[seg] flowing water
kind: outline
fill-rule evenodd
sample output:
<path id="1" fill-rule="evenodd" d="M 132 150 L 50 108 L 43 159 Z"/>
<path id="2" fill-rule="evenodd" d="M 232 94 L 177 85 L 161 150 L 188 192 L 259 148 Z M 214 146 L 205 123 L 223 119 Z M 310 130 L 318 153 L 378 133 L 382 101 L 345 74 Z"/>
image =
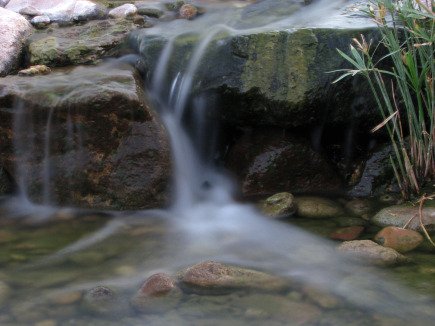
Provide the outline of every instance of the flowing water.
<path id="1" fill-rule="evenodd" d="M 261 17 L 261 24 L 270 28 L 302 21 L 301 17 L 289 16 L 289 11 L 276 15 L 266 15 L 263 7 L 255 8 L 242 20 L 222 22 L 221 15 L 201 17 L 193 28 L 200 31 L 205 19 L 211 27 L 202 32 L 185 68 L 174 72 L 170 67 L 170 59 L 174 54 L 173 43 L 179 35 L 192 31 L 180 27 L 184 22 L 177 21 L 156 27 L 149 33 L 171 32 L 146 87 L 150 102 L 165 125 L 170 137 L 174 166 L 174 202 L 169 209 L 132 212 L 98 212 L 56 207 L 50 184 L 53 112 L 49 113 L 45 126 L 45 135 L 40 146 L 43 156 L 41 204 L 34 204 L 28 197 L 28 173 L 26 166 L 31 165 L 34 147 L 33 125 L 22 106 L 15 108 L 15 145 L 21 158 L 18 165 L 20 196 L 5 201 L 3 211 L 24 223 L 4 222 L 0 237 L 3 248 L 0 255 L 1 277 L 10 287 L 4 291 L 0 282 L 0 296 L 5 295 L 0 312 L 0 325 L 25 325 L 48 320 L 59 325 L 285 325 L 407 325 L 430 324 L 434 317 L 433 295 L 435 288 L 430 282 L 435 265 L 431 254 L 423 251 L 413 254 L 418 265 L 395 270 L 379 270 L 350 261 L 336 252 L 335 244 L 313 233 L 325 233 L 337 226 L 338 219 L 326 222 L 294 220 L 276 221 L 262 216 L 253 205 L 241 203 L 234 199 L 235 188 L 231 179 L 214 165 L 213 144 L 217 136 L 217 126 L 211 126 L 207 116 L 214 105 L 205 97 L 192 98 L 191 90 L 198 81 L 194 77 L 205 53 L 219 33 L 238 33 L 243 28 L 259 28 L 259 22 L 253 23 L 253 19 Z M 204 260 L 213 260 L 264 271 L 287 279 L 290 287 L 285 291 L 248 291 L 223 294 L 185 294 L 176 307 L 163 304 L 157 312 L 140 313 L 129 307 L 129 301 L 146 277 L 158 271 L 173 273 Z M 107 310 L 90 308 L 82 293 L 98 285 L 110 286 L 118 295 Z M 74 144 L 80 133 L 68 117 L 67 142 Z M 317 1 L 323 15 L 336 7 L 339 1 Z M 294 7 L 290 11 L 300 10 L 305 19 L 312 20 L 320 11 Z M 314 296 L 307 289 L 314 289 Z M 34 224 L 45 220 L 43 225 Z"/>

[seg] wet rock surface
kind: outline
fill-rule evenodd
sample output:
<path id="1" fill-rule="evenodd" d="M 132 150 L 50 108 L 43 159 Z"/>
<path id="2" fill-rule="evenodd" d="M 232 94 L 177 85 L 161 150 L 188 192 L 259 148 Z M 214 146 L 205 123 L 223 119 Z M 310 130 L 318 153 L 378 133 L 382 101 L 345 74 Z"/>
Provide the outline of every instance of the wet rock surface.
<path id="1" fill-rule="evenodd" d="M 419 246 L 424 240 L 423 236 L 419 233 L 415 231 L 392 226 L 384 228 L 376 234 L 373 240 L 383 246 L 391 248 L 401 253 L 404 253 L 412 250 Z"/>
<path id="2" fill-rule="evenodd" d="M 363 261 L 368 262 L 375 265 L 382 266 L 391 266 L 405 263 L 409 262 L 409 259 L 391 248 L 387 248 L 377 244 L 370 240 L 355 240 L 351 241 L 346 241 L 338 246 L 338 251 L 342 252 L 346 254 L 352 258 L 360 259 Z"/>
<path id="3" fill-rule="evenodd" d="M 102 58 L 116 56 L 122 53 L 124 42 L 128 33 L 138 27 L 134 22 L 130 21 L 105 20 L 101 21 L 93 21 L 82 25 L 46 30 L 35 33 L 30 40 L 29 49 L 29 61 L 31 65 L 42 64 L 50 67 L 85 64 L 94 64 L 99 62 Z"/>
<path id="4" fill-rule="evenodd" d="M 297 208 L 295 202 L 294 197 L 291 193 L 282 192 L 284 193 L 279 193 L 272 196 L 261 202 L 259 206 L 261 210 L 261 212 L 267 216 L 274 218 L 279 218 L 291 216 L 295 213 Z"/>
<path id="5" fill-rule="evenodd" d="M 410 221 L 410 222 L 407 226 L 408 229 L 413 230 L 421 230 L 420 223 L 419 209 L 418 206 L 396 205 L 385 208 L 380 211 L 374 216 L 372 217 L 371 222 L 376 225 L 383 227 L 387 226 L 391 226 L 402 227 Z M 435 207 L 424 207 L 422 211 L 422 221 L 424 225 L 427 230 L 431 231 L 435 230 Z"/>
<path id="6" fill-rule="evenodd" d="M 211 294 L 217 294 L 230 293 L 239 290 L 252 290 L 275 291 L 284 290 L 289 287 L 289 282 L 281 278 L 257 271 L 229 265 L 227 265 L 212 261 L 206 261 L 188 268 L 180 274 L 180 285 L 185 291 L 202 294 L 206 293 Z"/>
<path id="7" fill-rule="evenodd" d="M 332 233 L 330 234 L 330 238 L 336 240 L 349 241 L 357 239 L 361 234 L 364 230 L 364 226 L 350 226 L 348 227 L 340 228 L 336 230 Z"/>
<path id="8" fill-rule="evenodd" d="M 4 9 L 0 7 L 0 45 L 1 43 L 0 52 L 0 77 L 8 74 L 18 67 L 22 58 L 22 52 L 26 41 L 30 34 L 32 33 L 33 29 L 30 23 L 22 16 L 12 11 Z"/>
<path id="9" fill-rule="evenodd" d="M 320 154 L 314 151 L 306 140 L 295 137 L 282 130 L 270 129 L 260 129 L 245 133 L 234 145 L 231 149 L 226 160 L 226 166 L 240 178 L 242 191 L 245 196 L 266 195 L 282 191 L 296 192 L 337 191 L 341 188 L 341 180 L 326 159 Z"/>
<path id="10" fill-rule="evenodd" d="M 44 143 L 48 118 L 51 111 L 51 133 L 55 136 L 50 144 L 50 163 L 51 171 L 49 188 L 55 195 L 54 201 L 76 205 L 107 208 L 133 208 L 161 206 L 166 200 L 166 189 L 170 172 L 170 157 L 166 132 L 152 111 L 148 107 L 140 90 L 141 82 L 131 67 L 120 63 L 112 63 L 94 68 L 79 67 L 69 72 L 53 72 L 47 76 L 21 77 L 6 77 L 0 81 L 0 131 L 2 162 L 14 175 L 15 160 L 20 160 L 14 153 L 12 145 L 13 114 L 22 114 L 23 129 L 16 131 L 16 135 L 22 143 L 22 150 L 27 150 L 26 159 L 20 161 L 27 172 L 26 177 L 28 189 L 32 197 L 41 200 L 44 179 L 42 171 L 48 162 L 44 158 Z M 29 135 L 23 131 L 31 127 L 35 134 Z"/>

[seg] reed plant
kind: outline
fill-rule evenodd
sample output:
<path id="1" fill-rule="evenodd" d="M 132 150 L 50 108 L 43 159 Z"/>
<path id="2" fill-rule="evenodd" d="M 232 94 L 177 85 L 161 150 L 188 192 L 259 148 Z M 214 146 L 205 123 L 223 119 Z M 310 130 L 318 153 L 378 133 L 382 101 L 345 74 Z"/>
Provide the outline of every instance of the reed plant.
<path id="1" fill-rule="evenodd" d="M 373 0 L 366 12 L 376 22 L 382 38 L 379 44 L 374 45 L 362 36 L 358 39 L 353 39 L 349 55 L 339 50 L 340 55 L 353 65 L 353 69 L 340 69 L 342 73 L 335 83 L 348 76 L 363 75 L 367 80 L 379 110 L 384 120 L 371 131 L 374 132 L 382 128 L 386 128 L 393 148 L 393 152 L 390 158 L 395 175 L 402 194 L 405 199 L 420 193 L 425 183 L 431 180 L 435 180 L 435 123 L 434 90 L 433 78 L 435 70 L 434 51 L 434 17 L 434 0 L 405 0 L 401 1 L 383 0 Z M 384 51 L 385 55 L 378 60 L 375 59 L 380 51 Z"/>

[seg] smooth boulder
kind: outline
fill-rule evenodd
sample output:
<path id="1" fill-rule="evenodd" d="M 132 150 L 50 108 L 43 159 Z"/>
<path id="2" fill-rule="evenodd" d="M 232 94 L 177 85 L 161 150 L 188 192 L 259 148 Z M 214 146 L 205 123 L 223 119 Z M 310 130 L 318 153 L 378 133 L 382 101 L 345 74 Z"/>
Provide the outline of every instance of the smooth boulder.
<path id="1" fill-rule="evenodd" d="M 281 278 L 258 271 L 224 264 L 212 261 L 206 261 L 192 266 L 181 272 L 180 277 L 180 286 L 187 292 L 202 294 L 220 294 L 231 293 L 238 290 L 245 290 L 270 291 L 272 292 L 287 289 L 289 286 L 289 282 Z"/>
<path id="2" fill-rule="evenodd" d="M 391 266 L 400 264 L 405 263 L 409 261 L 409 259 L 391 248 L 384 247 L 370 240 L 354 240 L 352 241 L 346 241 L 338 246 L 338 251 L 342 252 L 349 256 L 349 257 L 354 258 L 370 263 L 374 265 L 383 266 Z"/>
<path id="3" fill-rule="evenodd" d="M 414 249 L 418 247 L 422 243 L 424 239 L 422 235 L 415 231 L 392 226 L 384 228 L 375 235 L 374 240 L 376 242 L 383 246 L 391 248 L 401 253 L 405 253 Z"/>
<path id="4" fill-rule="evenodd" d="M 342 207 L 336 202 L 329 199 L 320 197 L 312 196 L 298 196 L 295 201 L 298 209 L 296 214 L 301 217 L 312 218 L 321 218 L 336 217 L 344 215 L 344 211 Z"/>
<path id="5" fill-rule="evenodd" d="M 404 227 L 410 220 L 410 222 L 407 226 L 408 229 L 413 230 L 421 230 L 420 221 L 419 210 L 418 206 L 396 205 L 381 209 L 376 215 L 372 217 L 371 222 L 375 225 L 383 227 L 389 226 Z M 435 231 L 435 207 L 426 206 L 422 210 L 422 220 L 423 224 L 428 231 Z"/>
<path id="6" fill-rule="evenodd" d="M 21 15 L 9 10 L 0 7 L 0 51 L 0 77 L 8 74 L 18 67 L 22 58 L 22 52 L 26 42 L 33 29 L 31 24 Z"/>

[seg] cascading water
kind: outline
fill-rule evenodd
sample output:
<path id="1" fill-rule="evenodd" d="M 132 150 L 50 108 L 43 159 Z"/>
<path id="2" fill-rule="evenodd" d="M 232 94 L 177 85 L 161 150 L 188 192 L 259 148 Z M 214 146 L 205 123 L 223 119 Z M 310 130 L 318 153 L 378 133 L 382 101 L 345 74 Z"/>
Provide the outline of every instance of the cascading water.
<path id="1" fill-rule="evenodd" d="M 174 202 L 168 210 L 119 213 L 103 228 L 30 267 L 43 268 L 77 253 L 86 250 L 110 237 L 114 237 L 125 228 L 143 225 L 149 216 L 157 216 L 167 224 L 170 232 L 158 246 L 157 253 L 143 257 L 142 251 L 148 253 L 147 247 L 135 251 L 135 271 L 127 277 L 109 276 L 103 280 L 92 281 L 64 286 L 69 290 L 85 289 L 102 283 L 123 289 L 135 287 L 144 277 L 157 269 L 171 271 L 204 260 L 216 260 L 265 270 L 272 273 L 300 281 L 305 284 L 339 296 L 358 309 L 400 318 L 404 325 L 416 320 L 432 320 L 433 316 L 431 298 L 421 297 L 385 279 L 379 271 L 356 265 L 337 253 L 332 244 L 290 225 L 268 219 L 258 213 L 254 206 L 238 203 L 234 198 L 232 181 L 217 169 L 207 153 L 214 153 L 212 147 L 215 129 L 208 124 L 207 114 L 213 105 L 205 96 L 193 97 L 192 90 L 198 82 L 196 74 L 210 45 L 219 46 L 218 34 L 225 33 L 240 33 L 230 23 L 223 25 L 219 15 L 208 18 L 218 23 L 201 33 L 184 69 L 174 71 L 170 69 L 171 59 L 174 54 L 174 41 L 187 30 L 182 30 L 176 35 L 171 35 L 161 51 L 159 59 L 147 87 L 147 92 L 153 108 L 158 112 L 169 134 L 174 162 Z M 45 125 L 43 183 L 43 202 L 50 203 L 50 138 L 54 113 L 50 111 Z M 25 122 L 24 108 L 18 107 L 16 121 L 16 148 L 23 152 L 22 161 L 30 165 L 32 141 L 18 131 L 25 129 L 31 130 L 32 125 Z M 74 136 L 74 125 L 68 113 L 66 133 L 68 147 L 81 142 L 80 135 Z M 20 187 L 23 197 L 27 198 L 26 172 L 23 166 L 18 165 Z M 323 12 L 336 6 L 336 1 L 319 1 L 318 6 L 323 6 Z M 271 28 L 290 23 L 287 19 L 267 26 Z M 347 320 L 336 319 L 336 324 L 347 325 Z M 138 262 L 138 256 L 146 262 Z M 189 34 L 195 28 L 189 27 Z"/>

